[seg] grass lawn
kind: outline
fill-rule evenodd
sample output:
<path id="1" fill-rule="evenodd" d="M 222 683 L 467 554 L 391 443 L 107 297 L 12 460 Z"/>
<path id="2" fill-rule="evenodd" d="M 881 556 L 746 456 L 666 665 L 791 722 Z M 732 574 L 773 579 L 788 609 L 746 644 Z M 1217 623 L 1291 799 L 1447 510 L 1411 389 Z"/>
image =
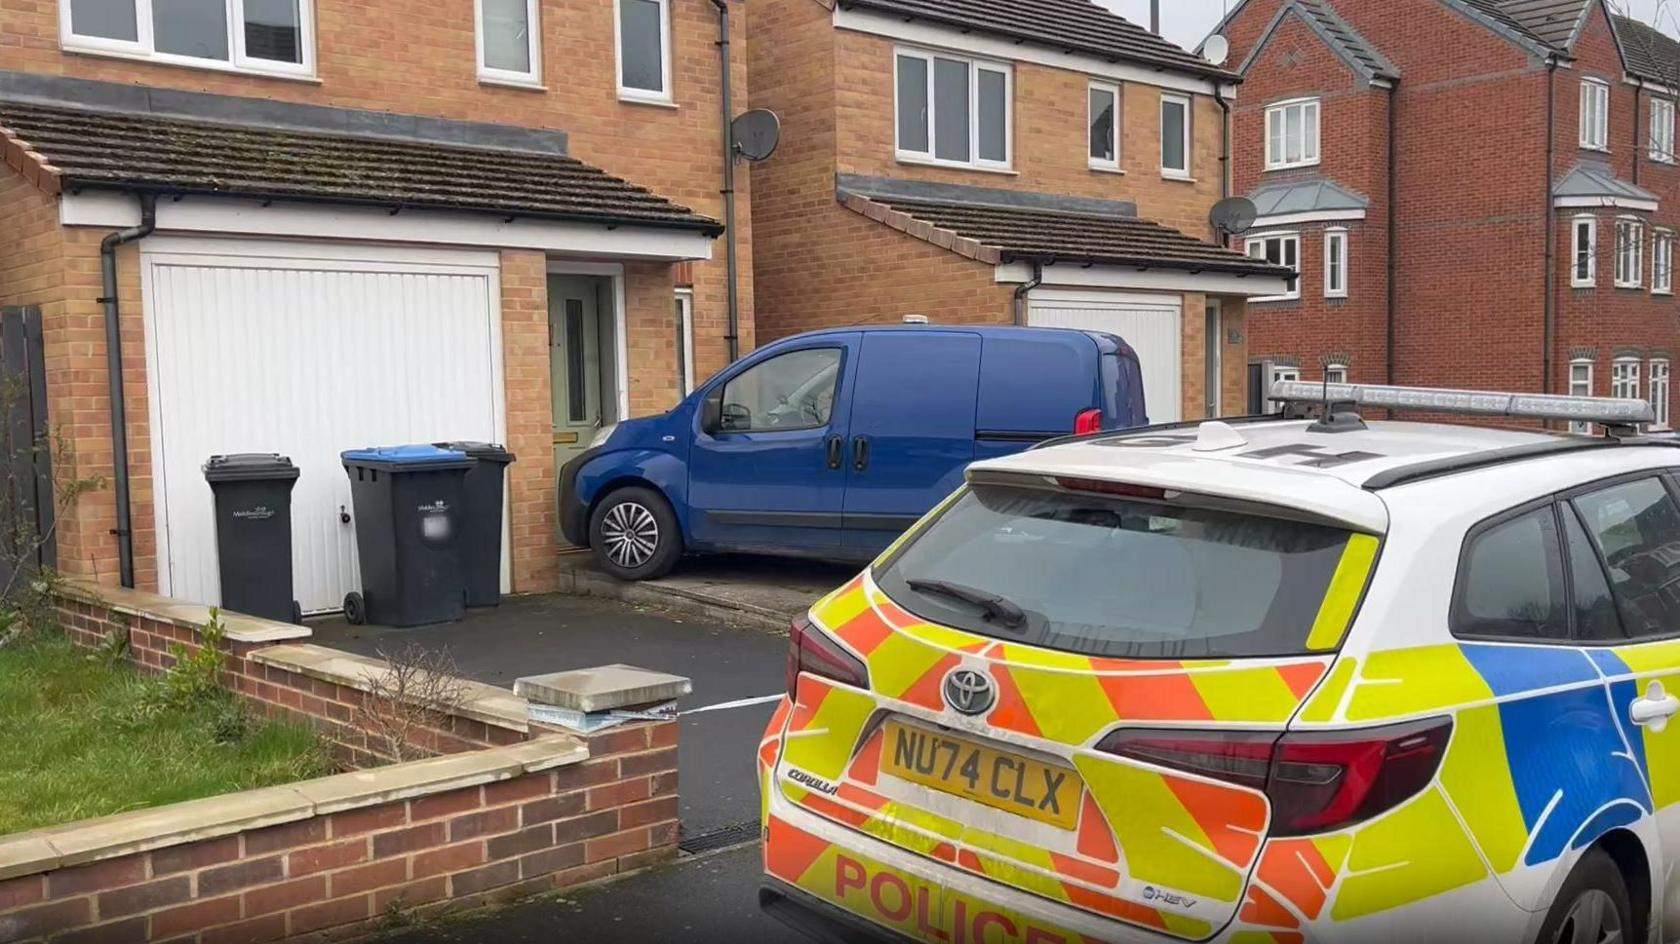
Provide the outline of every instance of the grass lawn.
<path id="1" fill-rule="evenodd" d="M 59 637 L 46 635 L 0 648 L 0 835 L 137 809 L 321 776 L 333 772 L 330 755 L 309 729 L 246 715 L 234 700 L 220 698 L 181 709 L 156 707 L 158 680 L 139 676 L 125 663 L 114 664 Z"/>

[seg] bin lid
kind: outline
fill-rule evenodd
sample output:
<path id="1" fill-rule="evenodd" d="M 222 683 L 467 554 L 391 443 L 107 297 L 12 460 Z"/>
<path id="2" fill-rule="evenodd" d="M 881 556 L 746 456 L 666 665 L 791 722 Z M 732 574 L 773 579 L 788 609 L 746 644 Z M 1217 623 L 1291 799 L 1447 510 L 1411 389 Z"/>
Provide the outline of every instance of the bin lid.
<path id="1" fill-rule="evenodd" d="M 436 442 L 435 447 L 462 452 L 476 460 L 505 464 L 515 462 L 517 458 L 502 445 L 475 441 Z"/>
<path id="2" fill-rule="evenodd" d="M 385 447 L 372 447 L 346 451 L 341 454 L 343 465 L 392 470 L 426 471 L 455 468 L 469 468 L 475 460 L 457 450 L 443 449 L 433 445 L 421 444 Z"/>
<path id="3" fill-rule="evenodd" d="M 276 454 L 254 453 L 211 456 L 202 468 L 208 482 L 269 480 L 280 481 L 295 481 L 301 473 L 288 457 Z"/>

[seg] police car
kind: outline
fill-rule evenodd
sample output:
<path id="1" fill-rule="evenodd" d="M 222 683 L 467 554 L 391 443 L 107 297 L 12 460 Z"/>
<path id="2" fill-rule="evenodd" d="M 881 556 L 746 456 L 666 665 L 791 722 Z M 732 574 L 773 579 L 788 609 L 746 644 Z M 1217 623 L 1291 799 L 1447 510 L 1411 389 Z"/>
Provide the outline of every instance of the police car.
<path id="1" fill-rule="evenodd" d="M 967 483 L 863 574 L 816 604 L 792 630 L 785 697 L 760 747 L 766 910 L 822 937 L 873 936 L 947 944 L 1216 941 L 1249 944 L 1325 942 L 1623 942 L 1680 938 L 1680 615 L 1680 452 L 1672 439 L 1637 432 L 1652 416 L 1645 402 L 1342 385 L 1279 384 L 1284 414 L 1083 437 L 971 468 Z M 1599 435 L 1378 420 L 1394 408 L 1585 423 Z"/>

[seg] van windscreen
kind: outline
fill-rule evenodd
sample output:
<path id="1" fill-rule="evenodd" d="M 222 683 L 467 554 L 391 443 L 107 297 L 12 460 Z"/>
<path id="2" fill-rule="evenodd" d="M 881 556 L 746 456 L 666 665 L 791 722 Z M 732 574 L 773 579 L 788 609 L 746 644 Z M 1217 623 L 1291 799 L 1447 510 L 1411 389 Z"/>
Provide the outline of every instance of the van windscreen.
<path id="1" fill-rule="evenodd" d="M 894 601 L 923 619 L 1001 639 L 1093 656 L 1164 659 L 1287 656 L 1336 647 L 1367 576 L 1377 539 L 1333 527 L 1280 518 L 1037 487 L 989 484 L 974 485 L 873 574 L 878 584 Z M 1339 610 L 1341 622 L 1326 635 L 1321 613 Z"/>

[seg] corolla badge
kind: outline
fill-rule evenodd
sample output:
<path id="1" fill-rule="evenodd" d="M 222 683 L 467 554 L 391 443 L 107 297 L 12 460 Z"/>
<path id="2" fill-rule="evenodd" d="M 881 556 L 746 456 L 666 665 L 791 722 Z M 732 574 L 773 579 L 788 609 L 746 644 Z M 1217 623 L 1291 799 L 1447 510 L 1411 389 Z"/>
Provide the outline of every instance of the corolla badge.
<path id="1" fill-rule="evenodd" d="M 973 716 L 982 714 L 991 709 L 996 700 L 996 689 L 991 679 L 980 671 L 959 668 L 952 671 L 945 677 L 942 688 L 945 701 L 954 710 L 962 714 Z"/>

